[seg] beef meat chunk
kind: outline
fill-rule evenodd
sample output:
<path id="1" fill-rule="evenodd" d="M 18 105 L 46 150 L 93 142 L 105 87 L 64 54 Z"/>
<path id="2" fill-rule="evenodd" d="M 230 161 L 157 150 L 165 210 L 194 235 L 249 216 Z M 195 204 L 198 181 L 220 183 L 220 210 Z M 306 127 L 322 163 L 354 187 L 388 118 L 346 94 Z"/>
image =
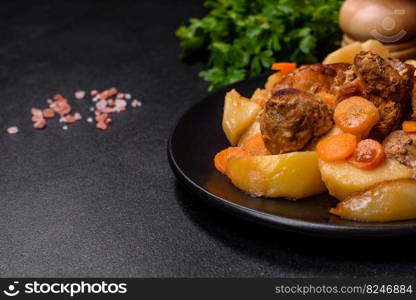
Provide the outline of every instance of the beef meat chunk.
<path id="1" fill-rule="evenodd" d="M 383 146 L 387 157 L 394 159 L 407 166 L 413 169 L 413 178 L 415 177 L 416 171 L 416 134 L 411 133 L 407 133 L 401 130 L 397 130 L 389 134 L 385 139 L 383 143 Z"/>
<path id="2" fill-rule="evenodd" d="M 291 89 L 281 89 L 272 93 L 271 97 L 266 103 L 265 108 L 260 117 L 260 128 L 266 146 L 272 154 L 278 154 L 301 150 L 314 138 L 322 135 L 329 131 L 333 126 L 333 122 L 332 118 L 333 112 L 331 108 L 317 96 L 311 93 L 305 91 L 289 88 Z"/>
<path id="3" fill-rule="evenodd" d="M 339 102 L 351 96 L 361 96 L 374 103 L 380 113 L 380 119 L 371 132 L 371 136 L 378 139 L 382 139 L 398 126 L 409 111 L 410 107 L 413 85 L 413 78 L 414 70 L 413 66 L 406 64 L 395 58 L 389 58 L 385 59 L 374 53 L 361 51 L 355 58 L 353 66 L 344 72 L 345 76 L 344 82 L 339 89 L 338 97 L 337 101 Z"/>
<path id="4" fill-rule="evenodd" d="M 343 74 L 350 66 L 350 64 L 344 63 L 339 63 L 335 64 L 320 64 L 306 65 L 302 66 L 295 71 L 287 75 L 273 87 L 273 91 L 277 91 L 281 89 L 290 88 L 306 91 L 313 93 L 325 92 L 332 93 L 336 92 L 336 87 L 343 84 Z"/>

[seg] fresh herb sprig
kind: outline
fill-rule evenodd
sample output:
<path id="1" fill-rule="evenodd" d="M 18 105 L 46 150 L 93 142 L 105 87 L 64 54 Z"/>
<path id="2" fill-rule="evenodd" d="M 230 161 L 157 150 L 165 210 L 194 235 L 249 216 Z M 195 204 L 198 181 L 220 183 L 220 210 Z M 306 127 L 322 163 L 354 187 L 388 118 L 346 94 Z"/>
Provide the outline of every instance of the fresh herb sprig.
<path id="1" fill-rule="evenodd" d="M 187 26 L 183 25 L 175 33 L 179 37 L 182 50 L 181 58 L 186 59 L 200 59 L 208 61 L 210 68 L 201 72 L 200 76 L 211 83 L 208 90 L 213 90 L 240 80 L 257 75 L 270 67 L 274 61 L 291 61 L 299 63 L 313 63 L 319 61 L 329 52 L 337 47 L 341 38 L 341 33 L 338 23 L 338 12 L 343 0 L 208 0 L 203 4 L 210 10 L 204 18 L 191 18 Z"/>

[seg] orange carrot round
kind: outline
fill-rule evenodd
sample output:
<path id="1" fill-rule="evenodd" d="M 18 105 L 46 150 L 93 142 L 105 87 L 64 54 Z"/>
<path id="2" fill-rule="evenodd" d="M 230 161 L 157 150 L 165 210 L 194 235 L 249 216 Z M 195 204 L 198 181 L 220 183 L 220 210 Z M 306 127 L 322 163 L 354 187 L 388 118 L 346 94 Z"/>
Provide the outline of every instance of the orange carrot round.
<path id="1" fill-rule="evenodd" d="M 279 63 L 274 63 L 271 68 L 273 70 L 279 71 L 282 73 L 289 73 L 295 70 L 296 68 L 296 63 L 285 62 L 281 62 Z"/>
<path id="2" fill-rule="evenodd" d="M 404 121 L 402 125 L 402 127 L 403 131 L 411 133 L 409 132 L 416 132 L 416 121 Z"/>
<path id="3" fill-rule="evenodd" d="M 334 114 L 334 119 L 336 124 L 339 128 L 345 132 L 358 135 L 361 135 L 361 137 L 366 137 L 369 133 L 372 127 L 378 122 L 379 118 L 379 114 L 378 110 L 375 105 L 371 102 L 361 97 L 355 96 L 347 99 L 341 102 L 336 106 Z"/>
<path id="4" fill-rule="evenodd" d="M 336 96 L 332 94 L 322 91 L 317 94 L 325 103 L 326 103 L 331 106 L 334 106 L 336 101 Z"/>
<path id="5" fill-rule="evenodd" d="M 229 160 L 238 158 L 250 156 L 250 154 L 246 151 L 239 147 L 230 147 L 217 153 L 214 159 L 214 163 L 217 170 L 222 173 L 225 173 L 227 164 Z"/>
<path id="6" fill-rule="evenodd" d="M 357 145 L 357 138 L 354 134 L 344 133 L 343 134 L 335 135 L 324 139 L 319 142 L 316 148 L 317 154 L 320 159 L 324 161 L 331 162 L 336 161 L 343 160 L 347 158 L 353 154 Z"/>
<path id="7" fill-rule="evenodd" d="M 357 168 L 366 170 L 373 169 L 379 166 L 383 162 L 385 158 L 385 154 L 383 146 L 378 142 L 372 139 L 366 139 L 359 142 L 354 152 L 354 155 L 348 158 L 348 162 Z"/>
<path id="8" fill-rule="evenodd" d="M 244 150 L 251 154 L 252 156 L 269 155 L 270 155 L 270 153 L 266 147 L 261 133 L 258 133 L 249 138 L 243 143 L 242 148 Z"/>

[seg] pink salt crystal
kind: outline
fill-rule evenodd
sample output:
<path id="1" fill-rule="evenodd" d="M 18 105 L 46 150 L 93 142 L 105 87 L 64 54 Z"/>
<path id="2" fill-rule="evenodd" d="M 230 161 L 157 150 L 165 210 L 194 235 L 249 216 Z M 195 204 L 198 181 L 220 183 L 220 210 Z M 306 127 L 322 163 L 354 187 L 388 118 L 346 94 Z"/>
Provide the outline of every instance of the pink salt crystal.
<path id="1" fill-rule="evenodd" d="M 93 97 L 97 95 L 98 95 L 98 91 L 96 90 L 91 90 L 90 93 L 91 96 Z"/>
<path id="2" fill-rule="evenodd" d="M 101 100 L 96 103 L 96 108 L 98 109 L 102 109 L 106 108 L 107 104 L 107 101 L 105 100 Z"/>
<path id="3" fill-rule="evenodd" d="M 76 91 L 74 95 L 76 99 L 80 99 L 79 100 L 84 98 L 85 96 L 85 91 L 79 90 L 80 91 Z"/>
<path id="4" fill-rule="evenodd" d="M 99 110 L 103 113 L 105 113 L 110 114 L 114 112 L 114 109 L 110 107 L 107 107 L 105 108 L 101 110 Z"/>
<path id="5" fill-rule="evenodd" d="M 19 131 L 17 126 L 14 126 L 7 128 L 7 132 L 10 134 L 17 134 L 18 132 Z"/>
<path id="6" fill-rule="evenodd" d="M 47 99 L 46 101 L 50 106 L 53 102 L 53 100 L 51 99 Z"/>
<path id="7" fill-rule="evenodd" d="M 81 114 L 77 112 L 74 114 L 74 118 L 77 120 L 81 120 L 82 118 Z"/>
<path id="8" fill-rule="evenodd" d="M 124 93 L 118 93 L 116 97 L 116 98 L 120 99 L 124 98 Z"/>
<path id="9" fill-rule="evenodd" d="M 142 102 L 136 99 L 135 99 L 131 102 L 131 105 L 133 108 L 137 108 L 142 106 Z"/>
<path id="10" fill-rule="evenodd" d="M 115 102 L 115 106 L 121 109 L 121 108 L 126 106 L 127 104 L 127 102 L 125 100 L 121 99 L 116 99 Z"/>
<path id="11" fill-rule="evenodd" d="M 43 119 L 36 121 L 33 126 L 35 127 L 33 128 L 39 129 L 43 129 L 46 125 L 46 121 Z"/>
<path id="12" fill-rule="evenodd" d="M 43 113 L 42 110 L 38 109 L 33 107 L 32 109 L 31 107 L 31 112 L 33 116 L 39 117 L 43 117 Z"/>

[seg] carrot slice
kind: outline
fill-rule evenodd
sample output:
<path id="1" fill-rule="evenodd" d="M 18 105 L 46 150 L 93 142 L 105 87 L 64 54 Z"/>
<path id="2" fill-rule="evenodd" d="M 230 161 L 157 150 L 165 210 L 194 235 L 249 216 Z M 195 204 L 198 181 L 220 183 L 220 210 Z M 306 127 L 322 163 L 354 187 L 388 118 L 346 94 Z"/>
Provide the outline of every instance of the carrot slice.
<path id="1" fill-rule="evenodd" d="M 331 106 L 334 106 L 336 101 L 336 96 L 332 94 L 322 91 L 317 94 L 325 103 L 326 103 Z"/>
<path id="2" fill-rule="evenodd" d="M 279 63 L 274 63 L 271 68 L 273 70 L 279 71 L 286 74 L 291 72 L 295 70 L 296 68 L 296 63 L 285 62 L 281 62 Z"/>
<path id="3" fill-rule="evenodd" d="M 365 139 L 358 143 L 353 156 L 349 157 L 347 161 L 357 168 L 366 170 L 373 169 L 380 165 L 385 159 L 385 154 L 383 146 L 375 140 L 371 139 Z"/>
<path id="4" fill-rule="evenodd" d="M 250 154 L 246 151 L 239 147 L 230 147 L 217 153 L 214 159 L 214 163 L 217 170 L 222 173 L 225 173 L 227 164 L 229 160 L 238 158 L 250 156 Z"/>
<path id="5" fill-rule="evenodd" d="M 270 155 L 270 153 L 266 147 L 261 133 L 257 133 L 251 137 L 246 140 L 243 144 L 241 148 L 249 153 L 254 156 L 266 155 Z"/>
<path id="6" fill-rule="evenodd" d="M 416 121 L 404 121 L 402 125 L 403 131 L 408 132 L 416 132 Z"/>
<path id="7" fill-rule="evenodd" d="M 354 134 L 344 133 L 343 134 L 335 135 L 324 139 L 319 142 L 316 149 L 318 157 L 324 161 L 330 162 L 335 161 L 343 160 L 347 158 L 353 154 L 355 149 L 357 145 L 357 138 Z"/>
<path id="8" fill-rule="evenodd" d="M 369 133 L 371 129 L 378 121 L 380 117 L 378 110 L 374 104 L 366 99 L 358 96 L 354 96 L 347 99 L 343 101 L 336 106 L 334 114 L 334 118 L 336 125 L 340 128 L 345 132 L 358 135 L 361 135 L 361 137 L 366 137 Z"/>

